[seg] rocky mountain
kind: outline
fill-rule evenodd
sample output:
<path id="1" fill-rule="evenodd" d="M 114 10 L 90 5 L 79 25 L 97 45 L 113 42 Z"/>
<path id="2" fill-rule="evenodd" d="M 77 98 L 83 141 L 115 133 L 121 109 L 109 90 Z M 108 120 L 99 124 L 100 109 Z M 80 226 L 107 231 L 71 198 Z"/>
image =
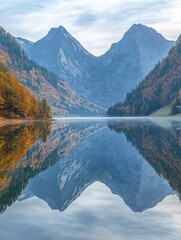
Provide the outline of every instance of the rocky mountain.
<path id="1" fill-rule="evenodd" d="M 105 75 L 106 81 L 111 81 L 110 85 L 114 84 L 115 86 L 112 92 L 112 95 L 116 94 L 116 99 L 119 101 L 123 101 L 125 98 L 127 93 L 129 92 L 140 83 L 141 80 L 153 69 L 155 65 L 167 55 L 169 50 L 174 44 L 174 42 L 166 40 L 164 37 L 153 29 L 140 24 L 135 24 L 127 31 L 122 39 L 117 43 L 113 44 L 108 52 L 104 54 L 101 58 L 107 66 L 107 70 Z"/>
<path id="2" fill-rule="evenodd" d="M 84 49 L 77 40 L 70 35 L 63 27 L 55 28 L 51 29 L 45 37 L 33 44 L 25 41 L 18 40 L 20 45 L 24 48 L 30 58 L 42 66 L 45 67 L 58 75 L 62 79 L 69 83 L 80 95 L 106 108 L 117 102 L 124 100 L 126 94 L 134 88 L 153 68 L 158 61 L 163 59 L 175 42 L 166 40 L 162 35 L 158 33 L 153 29 L 140 24 L 135 24 L 127 31 L 122 39 L 117 43 L 113 44 L 109 50 L 103 55 L 99 57 L 95 57 Z"/>
<path id="3" fill-rule="evenodd" d="M 46 98 L 52 109 L 54 115 L 64 116 L 77 115 L 84 116 L 97 115 L 101 113 L 103 114 L 103 109 L 99 107 L 91 102 L 82 98 L 65 82 L 59 79 L 56 75 L 28 59 L 27 55 L 25 53 L 20 47 L 15 38 L 13 37 L 2 28 L 0 28 L 0 53 L 1 57 L 5 63 L 23 85 L 32 90 L 36 94 L 39 99 Z"/>
<path id="4" fill-rule="evenodd" d="M 131 116 L 138 115 L 148 115 L 155 111 L 168 105 L 170 105 L 170 114 L 175 114 L 180 112 L 181 98 L 181 42 L 178 38 L 177 45 L 170 50 L 168 56 L 164 60 L 157 64 L 153 70 L 148 75 L 130 94 L 128 94 L 123 104 L 117 104 L 108 110 L 108 115 L 112 115 L 123 116 L 127 115 Z"/>
<path id="5" fill-rule="evenodd" d="M 77 89 L 77 81 L 86 81 L 89 76 L 88 69 L 92 64 L 94 57 L 83 48 L 78 41 L 69 34 L 66 29 L 61 26 L 58 28 L 52 28 L 46 36 L 40 40 L 31 45 L 26 39 L 22 42 L 17 39 L 20 44 L 27 53 L 30 59 L 31 59 L 55 73 L 62 79 L 66 80 L 73 88 Z M 81 88 L 81 86 L 78 87 Z"/>
<path id="6" fill-rule="evenodd" d="M 126 139 L 123 133 L 119 135 L 110 130 L 103 125 L 104 128 L 96 133 L 83 139 L 68 155 L 66 155 L 55 165 L 40 173 L 35 177 L 31 179 L 19 198 L 21 201 L 31 197 L 35 196 L 47 202 L 52 209 L 56 209 L 63 211 L 89 186 L 94 182 L 99 181 L 107 185 L 113 193 L 121 197 L 132 210 L 136 212 L 140 212 L 146 209 L 154 207 L 159 202 L 163 200 L 166 196 L 174 193 L 166 181 L 155 172 L 154 168 L 151 167 L 131 144 Z M 89 124 L 93 126 L 95 124 L 91 123 Z"/>

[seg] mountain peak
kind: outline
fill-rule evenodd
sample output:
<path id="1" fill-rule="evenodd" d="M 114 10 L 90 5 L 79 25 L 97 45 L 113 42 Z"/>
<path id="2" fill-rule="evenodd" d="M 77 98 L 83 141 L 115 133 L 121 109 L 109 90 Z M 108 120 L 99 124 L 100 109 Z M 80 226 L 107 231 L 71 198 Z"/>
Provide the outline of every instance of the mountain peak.
<path id="1" fill-rule="evenodd" d="M 166 44 L 168 41 L 164 36 L 159 33 L 154 29 L 150 27 L 143 25 L 139 23 L 140 24 L 135 24 L 131 26 L 129 30 L 125 33 L 122 40 L 126 42 L 133 41 L 140 47 L 138 48 L 143 48 L 143 44 L 146 49 L 148 47 L 146 46 L 154 45 L 154 47 L 158 47 L 158 44 L 161 48 L 161 46 Z M 173 45 L 174 45 L 174 42 L 172 41 L 169 42 Z"/>
<path id="2" fill-rule="evenodd" d="M 142 24 L 138 23 L 139 24 L 133 24 L 128 31 L 131 30 L 143 30 L 150 29 L 150 28 Z"/>
<path id="3" fill-rule="evenodd" d="M 50 29 L 50 31 L 57 32 L 67 32 L 67 30 L 62 26 L 58 26 L 60 27 L 54 27 Z"/>
<path id="4" fill-rule="evenodd" d="M 133 24 L 125 34 L 124 36 L 129 35 L 127 34 L 132 35 L 132 34 L 135 35 L 140 35 L 141 33 L 144 34 L 148 33 L 151 34 L 149 33 L 153 34 L 153 33 L 157 35 L 161 35 L 160 36 L 162 35 L 157 32 L 157 31 L 150 27 L 148 27 L 139 23 L 140 24 Z"/>
<path id="5" fill-rule="evenodd" d="M 48 36 L 52 35 L 53 36 L 57 35 L 67 37 L 65 38 L 70 37 L 71 37 L 67 30 L 62 26 L 60 26 L 56 28 L 51 28 L 49 32 L 48 31 Z"/>
<path id="6" fill-rule="evenodd" d="M 61 31 L 67 32 L 67 31 L 61 24 L 57 29 Z"/>

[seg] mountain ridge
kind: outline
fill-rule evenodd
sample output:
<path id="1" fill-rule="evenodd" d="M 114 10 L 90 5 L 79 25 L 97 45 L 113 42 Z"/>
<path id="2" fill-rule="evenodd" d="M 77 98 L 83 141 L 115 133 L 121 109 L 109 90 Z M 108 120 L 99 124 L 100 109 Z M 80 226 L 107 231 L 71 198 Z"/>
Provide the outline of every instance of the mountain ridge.
<path id="1" fill-rule="evenodd" d="M 88 52 L 64 27 L 52 28 L 46 36 L 36 42 L 27 50 L 25 50 L 30 58 L 44 67 L 57 74 L 62 79 L 69 83 L 81 96 L 94 102 L 98 105 L 107 108 L 119 101 L 122 101 L 126 96 L 126 94 L 139 84 L 142 79 L 151 71 L 157 62 L 165 57 L 170 49 L 175 43 L 172 41 L 167 40 L 153 29 L 141 24 L 134 24 L 124 35 L 122 39 L 118 42 L 113 44 L 107 52 L 101 56 L 97 57 Z"/>

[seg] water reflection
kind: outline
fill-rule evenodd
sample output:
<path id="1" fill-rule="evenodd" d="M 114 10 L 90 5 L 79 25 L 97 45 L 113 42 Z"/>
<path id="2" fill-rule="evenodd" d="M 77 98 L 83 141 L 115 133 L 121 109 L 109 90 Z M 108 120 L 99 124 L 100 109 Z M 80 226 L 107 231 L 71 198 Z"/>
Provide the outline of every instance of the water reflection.
<path id="1" fill-rule="evenodd" d="M 159 175 L 161 175 L 166 179 L 167 179 L 171 187 L 180 195 L 181 191 L 181 122 L 174 120 L 169 120 L 166 125 L 162 126 L 162 122 L 155 123 L 148 121 L 143 123 L 139 121 L 135 122 L 126 122 L 122 124 L 118 123 L 109 123 L 109 127 L 119 133 L 124 133 L 127 139 L 139 152 L 144 158 L 147 161 L 152 165 Z"/>
<path id="2" fill-rule="evenodd" d="M 53 209 L 64 211 L 74 200 L 78 198 L 85 189 L 93 183 L 98 181 L 104 184 L 115 194 L 122 198 L 126 204 L 135 212 L 141 212 L 156 205 L 163 200 L 166 196 L 181 193 L 181 188 L 180 184 L 181 176 L 181 152 L 180 148 L 181 142 L 180 122 L 167 122 L 167 124 L 158 123 L 154 123 L 150 121 L 132 121 L 119 121 L 109 122 L 107 127 L 107 121 L 83 122 L 60 122 L 35 124 L 31 123 L 19 126 L 14 126 L 1 128 L 0 133 L 0 154 L 1 158 L 0 163 L 1 167 L 0 176 L 0 210 L 3 211 L 17 199 L 22 202 L 35 196 L 44 201 Z"/>
<path id="3" fill-rule="evenodd" d="M 0 211 L 2 212 L 15 201 L 23 189 L 26 185 L 30 177 L 34 176 L 36 173 L 42 169 L 40 161 L 34 159 L 33 156 L 37 153 L 33 143 L 42 144 L 45 142 L 47 137 L 51 130 L 51 123 L 42 124 L 32 123 L 28 123 L 28 124 L 12 126 L 5 126 L 0 129 Z"/>
<path id="4" fill-rule="evenodd" d="M 80 139 L 96 131 L 97 125 L 95 127 L 91 126 L 87 126 L 87 124 L 82 124 L 78 132 L 76 124 L 70 125 L 66 123 L 58 124 L 52 124 L 49 122 L 32 122 L 30 123 L 13 126 L 5 126 L 0 129 L 0 178 L 0 211 L 2 212 L 16 200 L 26 186 L 29 179 L 35 176 L 42 171 L 55 164 L 62 157 L 68 154 L 71 149 L 80 141 Z"/>
<path id="5" fill-rule="evenodd" d="M 141 211 L 154 206 L 168 195 L 173 194 L 173 191 L 165 180 L 157 174 L 150 164 L 146 162 L 142 156 L 127 140 L 124 134 L 117 134 L 111 131 L 107 128 L 105 128 L 88 137 L 87 137 L 76 146 L 73 150 L 54 166 L 39 174 L 34 178 L 30 180 L 27 187 L 23 192 L 19 199 L 22 200 L 35 196 L 47 202 L 52 209 L 58 209 L 63 212 L 85 189 L 95 181 L 99 181 L 107 185 L 113 193 L 119 195 L 134 212 Z"/>

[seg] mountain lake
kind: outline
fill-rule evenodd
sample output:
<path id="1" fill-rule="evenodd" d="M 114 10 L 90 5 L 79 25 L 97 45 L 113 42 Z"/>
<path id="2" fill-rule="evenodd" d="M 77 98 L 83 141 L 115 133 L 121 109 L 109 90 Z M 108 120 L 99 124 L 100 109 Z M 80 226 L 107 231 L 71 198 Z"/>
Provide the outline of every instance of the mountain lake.
<path id="1" fill-rule="evenodd" d="M 142 239 L 153 240 L 180 240 L 181 231 L 181 118 L 156 118 L 77 118 L 57 119 L 51 122 L 43 121 L 1 126 L 0 131 L 0 221 L 0 235 L 2 240 L 51 240 L 121 240 L 138 240 Z"/>

